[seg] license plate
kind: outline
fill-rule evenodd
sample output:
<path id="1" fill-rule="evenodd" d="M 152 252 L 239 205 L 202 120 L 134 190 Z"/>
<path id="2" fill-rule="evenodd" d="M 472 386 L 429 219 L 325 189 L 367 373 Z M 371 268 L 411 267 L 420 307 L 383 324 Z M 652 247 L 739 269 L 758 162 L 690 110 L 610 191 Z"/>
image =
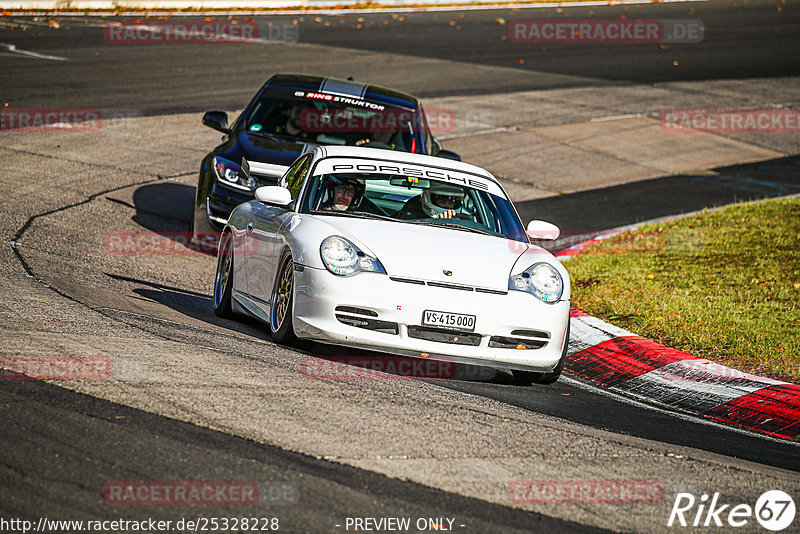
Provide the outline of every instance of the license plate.
<path id="1" fill-rule="evenodd" d="M 426 326 L 431 326 L 442 327 L 455 330 L 473 332 L 475 327 L 476 316 L 463 314 L 426 310 L 423 313 L 422 324 Z"/>

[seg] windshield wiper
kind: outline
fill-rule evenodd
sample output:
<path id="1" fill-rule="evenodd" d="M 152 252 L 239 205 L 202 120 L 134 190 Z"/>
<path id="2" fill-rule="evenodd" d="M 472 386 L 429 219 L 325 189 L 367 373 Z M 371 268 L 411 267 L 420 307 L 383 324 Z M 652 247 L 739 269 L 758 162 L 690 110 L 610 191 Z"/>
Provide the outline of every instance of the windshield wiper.
<path id="1" fill-rule="evenodd" d="M 482 230 L 467 226 L 461 225 L 456 223 L 448 222 L 434 222 L 422 221 L 415 224 L 453 229 L 472 232 L 496 237 L 501 237 L 494 233 L 488 231 Z"/>
<path id="2" fill-rule="evenodd" d="M 263 131 L 254 132 L 252 131 L 248 131 L 249 134 L 264 138 L 272 139 L 277 141 L 284 142 L 288 140 L 296 140 L 296 138 L 292 136 L 272 133 Z"/>
<path id="3" fill-rule="evenodd" d="M 372 218 L 390 220 L 396 222 L 401 222 L 394 219 L 390 217 L 381 215 L 364 212 L 354 211 L 356 212 L 343 211 L 329 210 L 331 211 L 321 210 L 318 210 L 311 213 L 317 215 L 328 215 L 361 218 L 367 219 Z"/>
<path id="4" fill-rule="evenodd" d="M 328 211 L 324 210 L 319 210 L 312 212 L 315 215 L 328 215 L 352 217 L 358 218 L 387 220 L 395 222 L 407 222 L 395 219 L 389 216 L 381 215 L 368 212 L 358 211 L 340 211 L 332 210 Z"/>
<path id="5" fill-rule="evenodd" d="M 396 222 L 401 222 L 391 217 L 386 215 L 382 215 L 368 212 L 360 211 L 354 211 L 348 213 L 366 218 L 374 218 L 384 220 L 388 220 Z"/>

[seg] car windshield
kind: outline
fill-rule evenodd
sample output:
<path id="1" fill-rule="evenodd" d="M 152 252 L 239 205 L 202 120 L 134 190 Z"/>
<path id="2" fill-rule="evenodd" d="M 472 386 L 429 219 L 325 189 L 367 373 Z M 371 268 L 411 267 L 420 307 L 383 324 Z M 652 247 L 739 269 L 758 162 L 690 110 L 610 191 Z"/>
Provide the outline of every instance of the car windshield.
<path id="1" fill-rule="evenodd" d="M 391 174 L 359 173 L 331 173 L 312 176 L 307 184 L 300 212 L 313 214 L 383 219 L 421 225 L 440 226 L 527 242 L 526 234 L 512 205 L 507 199 L 476 188 L 439 180 Z"/>
<path id="2" fill-rule="evenodd" d="M 406 152 L 424 153 L 423 142 L 420 132 L 419 118 L 416 110 L 389 106 L 384 104 L 365 100 L 312 93 L 308 93 L 320 98 L 276 96 L 268 94 L 261 97 L 252 107 L 244 123 L 245 129 L 251 134 L 263 136 L 278 136 L 304 142 L 332 145 L 344 145 L 391 149 Z"/>

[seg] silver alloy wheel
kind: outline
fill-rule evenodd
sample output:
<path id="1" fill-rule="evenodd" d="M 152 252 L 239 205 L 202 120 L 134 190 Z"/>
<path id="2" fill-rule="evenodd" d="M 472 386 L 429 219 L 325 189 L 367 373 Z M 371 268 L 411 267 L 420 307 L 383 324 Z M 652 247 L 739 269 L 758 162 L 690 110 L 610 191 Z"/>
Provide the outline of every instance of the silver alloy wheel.
<path id="1" fill-rule="evenodd" d="M 230 233 L 225 233 L 220 244 L 217 269 L 214 288 L 214 304 L 215 308 L 219 308 L 222 302 L 224 292 L 230 276 L 230 269 L 232 261 L 232 252 L 230 248 Z"/>
<path id="2" fill-rule="evenodd" d="M 293 263 L 290 258 L 287 259 L 284 267 L 281 272 L 276 294 L 275 302 L 274 326 L 273 330 L 278 330 L 283 324 L 287 314 L 292 290 L 293 280 Z"/>

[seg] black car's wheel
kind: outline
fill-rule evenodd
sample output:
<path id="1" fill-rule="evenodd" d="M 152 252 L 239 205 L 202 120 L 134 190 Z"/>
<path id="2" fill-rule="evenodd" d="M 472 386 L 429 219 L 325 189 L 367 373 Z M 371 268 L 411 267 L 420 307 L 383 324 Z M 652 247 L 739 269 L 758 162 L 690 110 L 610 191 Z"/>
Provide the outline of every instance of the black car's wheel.
<path id="1" fill-rule="evenodd" d="M 557 365 L 553 371 L 545 373 L 541 372 L 535 372 L 519 370 L 512 370 L 512 374 L 516 382 L 523 385 L 529 385 L 533 383 L 542 384 L 551 384 L 556 382 L 562 373 L 568 350 L 570 331 L 570 325 L 568 321 L 566 337 L 566 340 L 561 357 Z"/>
<path id="2" fill-rule="evenodd" d="M 232 238 L 230 232 L 224 232 L 220 239 L 217 260 L 217 266 L 215 278 L 213 297 L 213 305 L 215 314 L 220 317 L 227 318 L 232 318 L 234 315 L 231 306 L 233 259 Z"/>
<path id="3" fill-rule="evenodd" d="M 291 255 L 287 252 L 281 258 L 273 291 L 270 322 L 270 329 L 273 340 L 278 343 L 290 345 L 297 339 L 294 333 L 292 320 L 294 284 L 294 265 Z"/>

